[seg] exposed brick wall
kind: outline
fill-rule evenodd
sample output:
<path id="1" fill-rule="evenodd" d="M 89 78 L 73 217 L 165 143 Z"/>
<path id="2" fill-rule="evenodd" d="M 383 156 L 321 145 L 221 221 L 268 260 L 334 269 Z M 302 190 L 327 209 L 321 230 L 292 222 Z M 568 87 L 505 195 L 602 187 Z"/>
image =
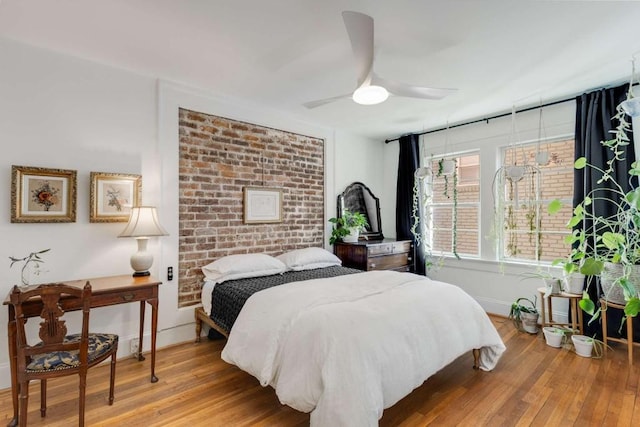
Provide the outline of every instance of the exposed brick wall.
<path id="1" fill-rule="evenodd" d="M 199 302 L 202 279 L 201 267 L 225 255 L 245 253 L 264 253 L 276 255 L 288 250 L 311 246 L 324 246 L 324 140 L 192 111 L 179 109 L 179 147 L 180 153 L 179 198 L 179 307 L 187 306 Z M 274 224 L 243 224 L 243 190 L 244 186 L 260 186 L 281 188 L 283 192 L 283 222 Z"/>

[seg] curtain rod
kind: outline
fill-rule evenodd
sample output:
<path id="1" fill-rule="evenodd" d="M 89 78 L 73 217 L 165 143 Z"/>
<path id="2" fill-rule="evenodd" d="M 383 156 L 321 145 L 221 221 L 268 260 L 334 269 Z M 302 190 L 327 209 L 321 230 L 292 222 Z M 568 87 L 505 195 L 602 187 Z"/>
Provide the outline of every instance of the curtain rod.
<path id="1" fill-rule="evenodd" d="M 409 133 L 401 136 L 412 135 L 424 135 L 443 131 L 450 129 L 468 125 L 483 122 L 487 123 L 491 120 L 508 116 L 514 113 L 510 112 L 505 112 L 507 113 L 497 114 L 492 116 L 460 123 L 453 125 L 415 133 Z M 516 114 L 538 109 L 563 103 L 575 100 L 579 96 L 583 93 L 569 97 L 539 105 L 533 106 L 518 110 L 515 111 Z M 386 139 L 385 143 L 399 140 L 400 137 L 390 139 Z M 635 82 L 632 86 L 640 85 L 640 82 Z"/>
<path id="2" fill-rule="evenodd" d="M 406 134 L 404 135 L 424 135 L 443 131 L 472 124 L 483 122 L 487 123 L 491 120 L 509 116 L 513 114 L 512 112 L 505 112 L 507 113 L 497 114 L 492 116 L 460 123 L 446 127 L 438 128 L 426 131 Z M 542 108 L 575 100 L 576 96 L 559 100 L 514 111 L 516 114 Z M 399 140 L 400 137 L 390 139 L 386 139 L 385 143 Z"/>

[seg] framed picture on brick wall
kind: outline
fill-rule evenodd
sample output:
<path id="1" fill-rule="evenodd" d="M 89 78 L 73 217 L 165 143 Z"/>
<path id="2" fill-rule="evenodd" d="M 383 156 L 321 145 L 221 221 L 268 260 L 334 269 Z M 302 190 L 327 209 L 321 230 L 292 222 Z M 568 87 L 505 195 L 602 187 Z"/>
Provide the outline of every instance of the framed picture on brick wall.
<path id="1" fill-rule="evenodd" d="M 127 222 L 129 218 L 132 207 L 140 206 L 141 198 L 142 176 L 135 174 L 128 174 L 97 172 L 90 172 L 90 222 Z"/>
<path id="2" fill-rule="evenodd" d="M 267 223 L 278 223 L 282 222 L 282 189 L 277 188 L 259 187 L 244 187 L 244 223 L 248 224 Z"/>
<path id="3" fill-rule="evenodd" d="M 76 222 L 76 194 L 77 174 L 76 170 L 55 169 L 12 165 L 11 212 L 11 223 L 35 223 Z"/>

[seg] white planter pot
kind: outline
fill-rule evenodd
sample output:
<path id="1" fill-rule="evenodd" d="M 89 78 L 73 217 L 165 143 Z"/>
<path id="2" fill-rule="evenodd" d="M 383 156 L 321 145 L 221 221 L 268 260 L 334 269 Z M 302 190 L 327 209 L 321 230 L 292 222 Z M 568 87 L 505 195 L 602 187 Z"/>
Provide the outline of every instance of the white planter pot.
<path id="1" fill-rule="evenodd" d="M 543 331 L 547 345 L 557 348 L 561 347 L 564 334 L 560 329 L 553 327 L 543 327 Z"/>
<path id="2" fill-rule="evenodd" d="M 454 160 L 448 159 L 444 159 L 441 164 L 441 175 L 444 175 L 449 176 L 454 174 L 456 163 Z"/>
<path id="3" fill-rule="evenodd" d="M 549 153 L 546 151 L 536 152 L 535 159 L 537 164 L 543 166 L 548 164 L 549 162 Z"/>
<path id="4" fill-rule="evenodd" d="M 561 280 L 556 278 L 545 278 L 544 280 L 547 291 L 547 294 L 554 295 L 559 295 L 562 291 Z"/>
<path id="5" fill-rule="evenodd" d="M 359 228 L 351 228 L 350 230 L 350 234 L 346 236 L 344 236 L 342 240 L 345 242 L 352 243 L 358 242 L 359 236 Z"/>
<path id="6" fill-rule="evenodd" d="M 525 172 L 525 167 L 523 166 L 517 165 L 513 165 L 511 166 L 507 166 L 505 170 L 507 178 L 511 180 L 513 182 L 517 182 L 521 180 L 524 176 Z"/>
<path id="7" fill-rule="evenodd" d="M 572 294 L 582 294 L 584 287 L 585 275 L 580 273 L 574 272 L 564 278 L 565 286 L 565 292 Z"/>
<path id="8" fill-rule="evenodd" d="M 590 337 L 583 335 L 574 335 L 571 337 L 574 345 L 576 354 L 583 357 L 591 357 L 592 352 L 593 348 L 593 341 Z"/>
<path id="9" fill-rule="evenodd" d="M 538 330 L 538 321 L 539 313 L 532 313 L 521 312 L 520 317 L 523 331 L 533 334 L 537 334 Z"/>

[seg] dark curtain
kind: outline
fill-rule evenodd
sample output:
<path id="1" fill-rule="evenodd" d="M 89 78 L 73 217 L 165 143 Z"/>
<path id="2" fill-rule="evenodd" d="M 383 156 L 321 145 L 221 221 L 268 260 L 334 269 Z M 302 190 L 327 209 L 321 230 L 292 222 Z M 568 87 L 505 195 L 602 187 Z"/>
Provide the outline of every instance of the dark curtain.
<path id="1" fill-rule="evenodd" d="M 613 135 L 610 131 L 614 130 L 618 123 L 612 119 L 616 112 L 616 106 L 626 99 L 628 84 L 614 88 L 604 89 L 580 95 L 576 100 L 575 158 L 586 157 L 589 163 L 603 170 L 607 170 L 607 161 L 613 158 L 611 151 L 600 143 L 602 141 L 612 139 Z M 574 207 L 584 199 L 586 193 L 597 187 L 602 189 L 597 192 L 597 198 L 614 197 L 606 189 L 611 187 L 606 183 L 597 184 L 602 174 L 593 168 L 588 167 L 582 170 L 574 170 L 574 184 L 573 203 Z M 626 193 L 631 189 L 628 172 L 635 157 L 633 144 L 629 144 L 625 149 L 624 161 L 616 162 L 613 177 L 623 188 Z M 622 310 L 610 309 L 608 313 L 609 336 L 618 336 L 622 317 Z M 593 207 L 595 216 L 609 217 L 617 211 L 614 205 L 603 200 L 594 200 Z M 592 317 L 584 313 L 586 334 L 590 336 L 596 335 L 601 338 L 602 334 L 600 320 L 588 324 Z M 597 279 L 589 285 L 589 294 L 592 300 L 599 306 L 600 285 Z M 636 332 L 640 332 L 640 327 L 634 323 Z M 592 224 L 587 222 L 584 228 L 589 229 Z M 632 140 L 632 133 L 627 134 Z"/>
<path id="2" fill-rule="evenodd" d="M 421 245 L 417 245 L 411 229 L 413 224 L 413 202 L 414 172 L 420 167 L 419 136 L 411 134 L 403 136 L 399 138 L 399 153 L 397 187 L 396 216 L 396 235 L 398 240 L 411 240 L 414 242 L 415 254 L 415 273 L 425 275 L 425 256 Z"/>

